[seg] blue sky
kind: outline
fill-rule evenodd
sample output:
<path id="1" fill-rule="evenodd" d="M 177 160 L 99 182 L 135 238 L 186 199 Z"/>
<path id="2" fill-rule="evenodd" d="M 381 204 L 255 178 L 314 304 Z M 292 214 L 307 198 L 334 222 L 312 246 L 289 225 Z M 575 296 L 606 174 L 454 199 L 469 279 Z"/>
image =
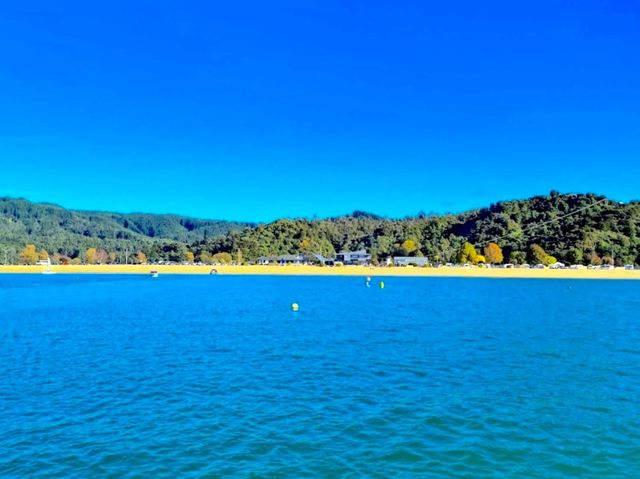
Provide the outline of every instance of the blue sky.
<path id="1" fill-rule="evenodd" d="M 0 194 L 58 203 L 73 208 L 125 211 L 172 212 L 200 217 L 264 221 L 286 216 L 331 216 L 359 209 L 395 217 L 424 212 L 460 211 L 501 200 L 548 193 L 551 189 L 569 192 L 598 192 L 622 201 L 640 198 L 640 10 L 635 2 L 473 2 L 279 1 L 269 2 L 33 2 L 3 6 L 0 25 Z"/>

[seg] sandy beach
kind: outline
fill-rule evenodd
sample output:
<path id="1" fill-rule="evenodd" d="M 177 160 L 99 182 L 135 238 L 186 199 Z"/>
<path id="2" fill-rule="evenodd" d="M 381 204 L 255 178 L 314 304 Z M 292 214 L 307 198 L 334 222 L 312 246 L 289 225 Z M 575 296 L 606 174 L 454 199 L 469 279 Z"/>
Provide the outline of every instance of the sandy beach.
<path id="1" fill-rule="evenodd" d="M 541 269 L 464 268 L 380 267 L 353 266 L 335 267 L 324 267 L 301 265 L 273 266 L 253 265 L 234 266 L 230 265 L 208 266 L 185 265 L 55 265 L 50 268 L 51 272 L 66 274 L 149 274 L 153 269 L 160 274 L 176 274 L 209 275 L 213 269 L 219 274 L 228 275 L 294 275 L 343 276 L 397 276 L 507 278 L 589 279 L 640 279 L 640 270 L 630 271 L 620 268 L 611 270 L 565 269 L 561 270 Z M 17 273 L 38 274 L 45 270 L 44 266 L 0 265 L 0 273 Z"/>

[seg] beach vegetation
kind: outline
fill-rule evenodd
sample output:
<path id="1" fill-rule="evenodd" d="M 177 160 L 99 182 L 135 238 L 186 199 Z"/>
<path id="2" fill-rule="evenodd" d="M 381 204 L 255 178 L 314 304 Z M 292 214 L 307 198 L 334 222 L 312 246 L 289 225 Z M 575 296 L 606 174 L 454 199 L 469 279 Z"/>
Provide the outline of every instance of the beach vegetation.
<path id="1" fill-rule="evenodd" d="M 379 264 L 394 256 L 425 256 L 435 263 L 475 263 L 474 255 L 468 245 L 483 245 L 482 253 L 489 263 L 499 263 L 497 252 L 483 247 L 493 243 L 501 249 L 503 258 L 514 264 L 544 264 L 550 262 L 549 256 L 567 264 L 596 264 L 608 255 L 617 265 L 640 261 L 640 202 L 621 204 L 593 194 L 555 194 L 497 203 L 484 208 L 458 214 L 436 215 L 421 214 L 414 217 L 391 219 L 362 212 L 326 219 L 284 219 L 265 224 L 218 223 L 168 215 L 128 215 L 78 212 L 53 206 L 12 199 L 0 199 L 0 262 L 34 262 L 20 254 L 27 244 L 71 260 L 88 261 L 86 251 L 93 247 L 100 262 L 99 249 L 107 252 L 106 263 L 135 263 L 134 252 L 143 252 L 150 262 L 183 262 L 188 251 L 204 264 L 219 262 L 215 255 L 225 253 L 233 257 L 230 262 L 254 262 L 258 257 L 294 254 L 320 255 L 333 259 L 338 251 L 366 250 Z"/>
<path id="2" fill-rule="evenodd" d="M 212 256 L 212 260 L 214 263 L 221 264 L 231 264 L 233 260 L 232 256 L 230 253 L 226 252 L 219 252 L 221 253 L 217 253 Z"/>
<path id="3" fill-rule="evenodd" d="M 35 264 L 37 260 L 37 252 L 35 244 L 27 244 L 22 250 L 20 254 L 20 260 L 22 264 L 26 264 L 28 265 Z"/>
<path id="4" fill-rule="evenodd" d="M 488 263 L 493 264 L 499 264 L 504 261 L 504 257 L 503 252 L 499 245 L 491 241 L 484 249 L 484 255 Z"/>
<path id="5" fill-rule="evenodd" d="M 478 254 L 475 247 L 471 243 L 465 242 L 461 250 L 458 255 L 458 262 L 462 264 L 475 264 Z"/>
<path id="6" fill-rule="evenodd" d="M 85 252 L 85 260 L 86 264 L 95 264 L 96 262 L 96 256 L 97 252 L 96 248 L 92 247 L 88 248 Z"/>

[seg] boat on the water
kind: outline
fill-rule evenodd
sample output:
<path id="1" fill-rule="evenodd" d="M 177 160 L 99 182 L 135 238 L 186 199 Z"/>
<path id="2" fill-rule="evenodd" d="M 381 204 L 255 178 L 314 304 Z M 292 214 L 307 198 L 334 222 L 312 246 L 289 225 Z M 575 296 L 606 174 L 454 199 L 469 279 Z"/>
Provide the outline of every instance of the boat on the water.
<path id="1" fill-rule="evenodd" d="M 152 270 L 150 273 L 152 278 L 157 278 L 159 276 L 159 272 L 156 270 Z"/>

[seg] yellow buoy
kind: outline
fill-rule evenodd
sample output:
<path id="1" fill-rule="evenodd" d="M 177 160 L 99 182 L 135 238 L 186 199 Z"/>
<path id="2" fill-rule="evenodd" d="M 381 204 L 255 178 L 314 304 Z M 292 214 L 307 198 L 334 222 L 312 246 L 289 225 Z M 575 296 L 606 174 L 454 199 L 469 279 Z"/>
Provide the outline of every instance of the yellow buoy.
<path id="1" fill-rule="evenodd" d="M 384 282 L 381 281 L 379 285 L 381 289 L 384 289 L 385 285 Z"/>
<path id="2" fill-rule="evenodd" d="M 297 312 L 299 309 L 299 305 L 296 303 L 292 303 L 291 307 L 292 311 Z"/>

